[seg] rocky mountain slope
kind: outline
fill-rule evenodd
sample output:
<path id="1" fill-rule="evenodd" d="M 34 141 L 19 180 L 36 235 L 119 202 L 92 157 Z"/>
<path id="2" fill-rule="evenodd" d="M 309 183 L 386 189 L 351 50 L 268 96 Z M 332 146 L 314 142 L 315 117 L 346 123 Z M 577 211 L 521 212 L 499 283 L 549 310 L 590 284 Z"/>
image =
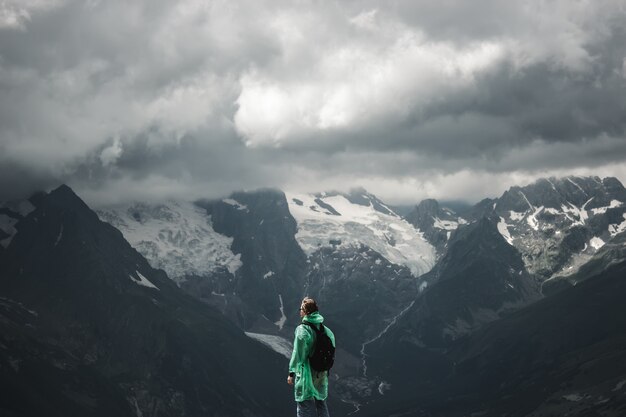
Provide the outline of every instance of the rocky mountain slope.
<path id="1" fill-rule="evenodd" d="M 448 242 L 452 234 L 460 225 L 467 224 L 467 220 L 457 215 L 453 210 L 446 208 L 442 208 L 436 200 L 432 199 L 427 199 L 422 201 L 411 211 L 405 216 L 406 220 L 423 233 L 425 237 L 431 244 L 437 248 L 438 255 L 441 256 L 445 251 Z"/>
<path id="2" fill-rule="evenodd" d="M 622 416 L 626 411 L 626 317 L 623 313 L 623 300 L 626 295 L 626 261 L 621 261 L 567 289 L 484 326 L 472 334 L 453 343 L 446 350 L 417 348 L 402 340 L 390 361 L 371 362 L 372 371 L 385 374 L 390 390 L 373 398 L 359 415 L 419 416 L 454 417 L 473 415 L 479 416 L 544 417 L 559 415 Z"/>
<path id="3" fill-rule="evenodd" d="M 493 201 L 493 205 L 483 213 L 498 221 L 498 227 L 502 235 L 521 252 L 528 271 L 544 279 L 573 272 L 608 241 L 626 227 L 626 190 L 616 178 L 580 177 L 567 177 L 560 179 L 543 179 L 525 187 L 512 187 L 498 199 Z"/>
<path id="4" fill-rule="evenodd" d="M 224 200 L 197 203 L 167 202 L 158 205 L 138 204 L 98 209 L 100 218 L 119 228 L 127 239 L 156 267 L 161 267 L 174 276 L 181 287 L 220 308 L 248 331 L 279 335 L 284 327 L 291 329 L 298 321 L 297 308 L 302 297 L 307 294 L 318 297 L 330 313 L 346 311 L 345 299 L 336 298 L 337 290 L 346 291 L 349 287 L 354 293 L 354 298 L 380 294 L 371 304 L 370 313 L 378 312 L 381 318 L 393 317 L 418 288 L 416 277 L 431 269 L 436 257 L 434 247 L 427 243 L 422 234 L 375 197 L 360 189 L 348 194 L 328 193 L 316 195 L 286 194 L 274 190 L 234 193 Z M 380 322 L 375 320 L 363 325 L 345 327 L 354 330 L 357 341 L 380 331 Z"/>
<path id="5" fill-rule="evenodd" d="M 24 416 L 63 416 L 72 415 L 95 416 L 178 416 L 182 415 L 233 416 L 266 416 L 289 413 L 291 396 L 287 386 L 257 383 L 260 378 L 284 380 L 285 358 L 246 336 L 216 310 L 183 293 L 164 272 L 151 267 L 145 259 L 129 245 L 118 230 L 100 220 L 68 187 L 63 186 L 47 194 L 41 194 L 31 198 L 32 207 L 12 226 L 15 231 L 0 258 L 0 385 L 4 391 L 0 401 L 0 414 Z"/>
<path id="6" fill-rule="evenodd" d="M 544 297 L 603 273 L 623 258 L 623 232 L 626 228 L 626 191 L 616 179 L 566 177 L 562 179 L 545 179 L 524 187 L 512 187 L 499 198 L 485 200 L 458 213 L 426 199 L 404 218 L 364 189 L 346 193 L 296 194 L 270 190 L 236 193 L 223 200 L 188 204 L 177 202 L 166 203 L 168 210 L 143 207 L 137 214 L 129 207 L 98 211 L 101 217 L 116 224 L 154 266 L 164 259 L 163 269 L 184 265 L 179 259 L 203 259 L 178 276 L 177 283 L 189 292 L 219 307 L 251 335 L 283 352 L 288 345 L 293 327 L 298 321 L 297 306 L 302 295 L 316 296 L 336 333 L 344 335 L 333 393 L 359 410 L 383 394 L 395 398 L 403 393 L 395 376 L 410 365 L 424 371 L 426 378 L 412 380 L 416 389 L 433 390 L 434 380 L 443 383 L 455 367 L 447 352 L 463 340 Z M 144 235 L 146 241 L 164 239 L 171 258 L 141 242 Z M 167 210 L 181 214 L 167 214 L 155 228 L 146 219 Z"/>

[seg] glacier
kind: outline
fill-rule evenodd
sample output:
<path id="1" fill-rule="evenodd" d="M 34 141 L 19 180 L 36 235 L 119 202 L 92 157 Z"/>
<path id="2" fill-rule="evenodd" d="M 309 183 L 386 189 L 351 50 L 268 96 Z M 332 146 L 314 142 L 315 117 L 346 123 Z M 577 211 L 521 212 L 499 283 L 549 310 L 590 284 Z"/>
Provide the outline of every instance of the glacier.
<path id="1" fill-rule="evenodd" d="M 298 230 L 295 238 L 305 253 L 309 256 L 322 247 L 339 246 L 343 247 L 364 245 L 377 252 L 391 263 L 408 267 L 414 276 L 419 276 L 431 270 L 435 263 L 436 257 L 435 248 L 425 240 L 422 233 L 405 220 L 391 211 L 384 213 L 375 209 L 374 204 L 365 205 L 352 203 L 344 195 L 317 195 L 286 192 L 289 210 L 297 222 Z"/>

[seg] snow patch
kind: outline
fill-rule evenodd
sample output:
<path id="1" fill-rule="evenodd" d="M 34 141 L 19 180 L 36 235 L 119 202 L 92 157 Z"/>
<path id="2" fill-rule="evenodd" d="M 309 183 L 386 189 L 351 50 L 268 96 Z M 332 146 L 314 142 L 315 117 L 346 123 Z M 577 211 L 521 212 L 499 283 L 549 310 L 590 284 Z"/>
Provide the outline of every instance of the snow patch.
<path id="1" fill-rule="evenodd" d="M 63 224 L 61 224 L 60 231 L 58 235 L 54 244 L 55 248 L 56 247 L 62 238 L 64 228 Z"/>
<path id="2" fill-rule="evenodd" d="M 573 394 L 564 395 L 562 398 L 572 402 L 578 402 L 585 398 L 584 397 L 577 393 L 573 393 Z"/>
<path id="3" fill-rule="evenodd" d="M 513 245 L 513 239 L 510 234 L 508 229 L 508 225 L 503 217 L 500 217 L 500 221 L 497 225 L 498 230 L 500 233 L 510 245 Z"/>
<path id="4" fill-rule="evenodd" d="M 458 222 L 449 220 L 442 220 L 437 217 L 433 217 L 434 222 L 433 227 L 444 230 L 455 230 L 458 228 L 459 224 Z"/>
<path id="5" fill-rule="evenodd" d="M 235 200 L 230 198 L 226 198 L 228 199 L 224 199 L 221 201 L 236 208 L 236 209 L 240 210 L 244 211 L 242 210 L 248 211 L 248 207 L 246 205 L 242 204 Z"/>
<path id="6" fill-rule="evenodd" d="M 265 279 L 269 278 L 274 275 L 275 275 L 275 272 L 274 271 L 271 271 L 267 272 L 267 273 L 263 275 L 263 279 Z"/>
<path id="7" fill-rule="evenodd" d="M 575 182 L 570 178 L 566 178 L 566 179 L 580 190 L 583 194 L 587 195 L 587 193 Z"/>
<path id="8" fill-rule="evenodd" d="M 519 213 L 521 212 L 510 211 L 509 214 L 509 218 L 514 221 L 519 221 L 523 219 L 526 214 L 525 212 Z"/>
<path id="9" fill-rule="evenodd" d="M 539 229 L 538 225 L 538 221 L 536 217 L 544 208 L 544 206 L 535 209 L 533 213 L 528 215 L 527 220 L 527 221 L 531 228 L 532 228 L 537 231 Z"/>
<path id="10" fill-rule="evenodd" d="M 612 390 L 613 392 L 621 390 L 626 384 L 626 380 L 622 380 L 622 381 L 618 383 L 614 389 Z"/>
<path id="11" fill-rule="evenodd" d="M 609 205 L 604 207 L 594 208 L 590 211 L 592 211 L 594 215 L 601 214 L 605 214 L 608 209 L 613 208 L 621 207 L 623 204 L 623 202 L 616 200 L 612 200 Z"/>
<path id="12" fill-rule="evenodd" d="M 134 282 L 139 285 L 158 290 L 160 289 L 153 284 L 144 276 L 138 271 L 135 271 L 136 275 L 137 274 L 138 278 L 135 278 L 132 274 L 129 276 L 133 282 Z"/>
<path id="13" fill-rule="evenodd" d="M 283 295 L 279 294 L 280 310 L 281 314 L 281 318 L 277 321 L 274 324 L 278 326 L 279 330 L 282 330 L 287 318 L 286 317 L 284 311 L 284 306 L 282 296 Z"/>
<path id="14" fill-rule="evenodd" d="M 597 250 L 601 248 L 601 247 L 605 245 L 605 243 L 601 238 L 597 237 L 593 237 L 590 241 L 589 243 L 593 248 Z"/>
<path id="15" fill-rule="evenodd" d="M 624 221 L 623 221 L 619 224 L 611 224 L 608 226 L 608 230 L 611 236 L 612 237 L 613 237 L 618 234 L 624 232 L 626 229 L 626 213 L 623 214 Z"/>
<path id="16" fill-rule="evenodd" d="M 535 210 L 535 208 L 529 201 L 525 194 L 521 191 L 519 191 L 519 193 L 524 199 L 530 208 L 531 210 Z"/>
<path id="17" fill-rule="evenodd" d="M 267 346 L 276 352 L 284 356 L 289 359 L 291 357 L 291 353 L 293 349 L 291 342 L 279 336 L 256 333 L 248 332 L 244 332 L 247 336 L 258 341 Z"/>
<path id="18" fill-rule="evenodd" d="M 573 203 L 568 202 L 568 206 L 563 204 L 561 207 L 564 215 L 573 222 L 571 226 L 578 225 L 583 225 L 588 218 L 588 213 L 586 210 L 579 208 L 572 204 Z M 578 217 L 578 220 L 576 220 L 571 216 L 568 215 L 571 214 L 576 217 Z"/>
<path id="19" fill-rule="evenodd" d="M 559 193 L 556 188 L 554 184 L 550 179 L 546 179 L 547 181 L 551 186 L 554 192 L 555 191 L 558 195 Z"/>

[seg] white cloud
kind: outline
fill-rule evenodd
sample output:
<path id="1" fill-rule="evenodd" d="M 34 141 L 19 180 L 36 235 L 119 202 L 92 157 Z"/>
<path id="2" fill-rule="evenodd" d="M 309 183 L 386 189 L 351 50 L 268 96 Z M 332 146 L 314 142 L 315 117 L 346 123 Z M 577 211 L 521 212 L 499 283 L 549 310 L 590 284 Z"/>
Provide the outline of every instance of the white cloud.
<path id="1" fill-rule="evenodd" d="M 348 20 L 354 25 L 362 29 L 370 30 L 374 30 L 377 28 L 376 17 L 378 13 L 378 9 L 373 9 L 368 11 L 364 11 Z"/>
<path id="2" fill-rule="evenodd" d="M 237 101 L 239 107 L 234 120 L 239 132 L 249 146 L 278 145 L 287 142 L 305 140 L 322 131 L 331 130 L 355 130 L 380 121 L 400 123 L 410 113 L 424 110 L 440 101 L 445 95 L 470 87 L 475 77 L 499 62 L 504 52 L 500 44 L 493 42 L 479 42 L 460 47 L 448 42 L 432 42 L 425 35 L 410 28 L 390 23 L 383 29 L 385 42 L 345 42 L 323 48 L 317 56 L 308 57 L 312 67 L 307 68 L 306 77 L 295 79 L 285 79 L 278 73 L 256 69 L 244 75 L 241 80 L 241 93 Z M 294 44 L 292 48 L 312 50 L 308 39 Z M 300 61 L 284 65 L 301 65 Z"/>
<path id="3" fill-rule="evenodd" d="M 103 149 L 99 156 L 99 158 L 103 166 L 106 167 L 115 164 L 118 159 L 122 153 L 122 148 L 121 143 L 119 138 L 115 138 L 113 142 L 110 146 Z"/>
<path id="4" fill-rule="evenodd" d="M 24 30 L 27 23 L 31 21 L 32 14 L 41 11 L 46 11 L 58 7 L 65 2 L 61 0 L 2 0 L 0 3 L 0 30 L 5 29 L 11 29 Z"/>

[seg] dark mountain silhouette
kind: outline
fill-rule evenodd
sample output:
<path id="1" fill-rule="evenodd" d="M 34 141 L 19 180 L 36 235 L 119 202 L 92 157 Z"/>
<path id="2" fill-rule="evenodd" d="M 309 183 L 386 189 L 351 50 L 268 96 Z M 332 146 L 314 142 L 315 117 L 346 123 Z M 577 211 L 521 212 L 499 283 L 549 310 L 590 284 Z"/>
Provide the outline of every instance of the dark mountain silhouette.
<path id="1" fill-rule="evenodd" d="M 217 311 L 185 294 L 161 271 L 152 269 L 145 259 L 126 242 L 118 230 L 103 222 L 65 185 L 47 194 L 40 194 L 30 199 L 37 208 L 16 224 L 17 233 L 0 258 L 0 384 L 3 394 L 0 400 L 0 414 L 20 416 L 137 416 L 173 416 L 190 415 L 223 416 L 272 416 L 291 412 L 291 394 L 285 385 L 265 381 L 284 381 L 285 359 L 247 337 Z"/>

